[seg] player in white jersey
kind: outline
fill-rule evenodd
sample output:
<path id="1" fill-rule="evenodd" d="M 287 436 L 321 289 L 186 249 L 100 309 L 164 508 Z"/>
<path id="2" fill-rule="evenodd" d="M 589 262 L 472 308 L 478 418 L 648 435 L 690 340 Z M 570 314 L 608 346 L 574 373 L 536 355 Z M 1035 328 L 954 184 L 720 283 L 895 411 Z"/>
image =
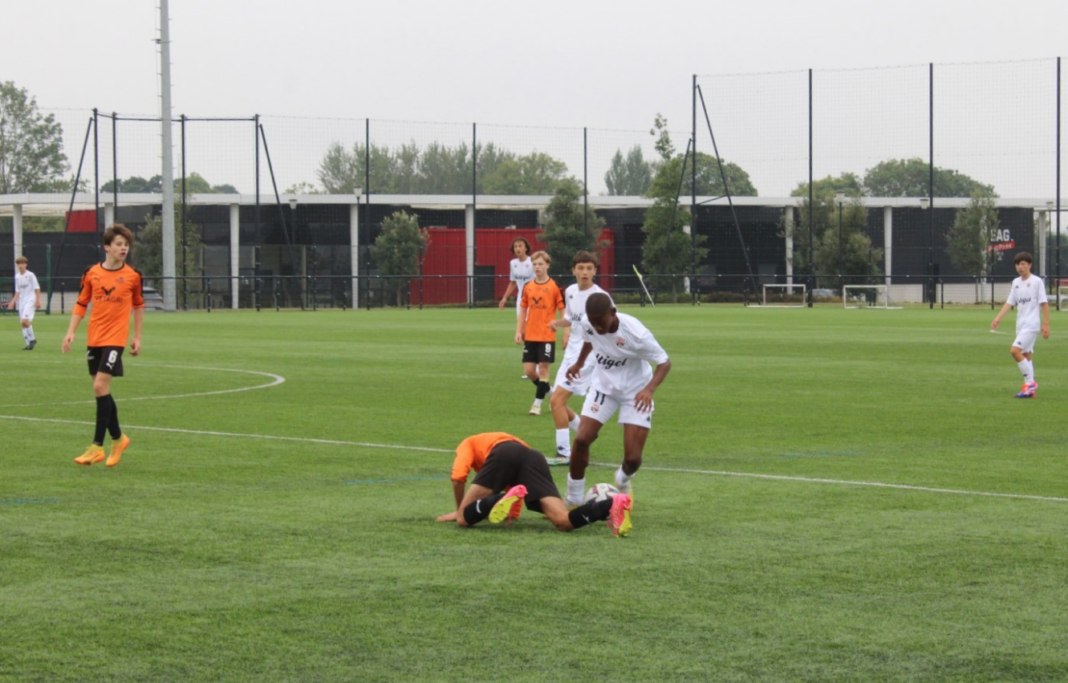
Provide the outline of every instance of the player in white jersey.
<path id="1" fill-rule="evenodd" d="M 1016 335 L 1010 351 L 1023 376 L 1023 387 L 1015 398 L 1034 398 L 1038 386 L 1034 376 L 1034 368 L 1032 360 L 1035 342 L 1039 332 L 1045 340 L 1049 338 L 1050 329 L 1049 306 L 1044 283 L 1040 277 L 1031 273 L 1033 260 L 1031 254 L 1023 251 L 1015 256 L 1014 261 L 1019 277 L 1013 280 L 1009 296 L 1002 308 L 991 323 L 992 329 L 996 331 L 1001 320 L 1013 306 L 1017 307 Z"/>
<path id="2" fill-rule="evenodd" d="M 594 368 L 592 364 L 584 367 L 580 376 L 574 380 L 567 379 L 567 371 L 578 359 L 585 342 L 579 328 L 585 318 L 586 301 L 591 294 L 605 292 L 593 282 L 597 268 L 597 257 L 589 251 L 581 250 L 573 257 L 572 272 L 577 282 L 567 287 L 564 293 L 565 308 L 563 318 L 550 323 L 554 330 L 563 327 L 565 352 L 555 380 L 555 387 L 549 401 L 554 421 L 557 448 L 555 458 L 550 459 L 551 464 L 568 464 L 571 455 L 570 430 L 577 431 L 580 418 L 567 404 L 572 395 L 586 396 Z"/>
<path id="3" fill-rule="evenodd" d="M 23 350 L 33 350 L 36 344 L 36 340 L 32 325 L 36 310 L 41 308 L 40 287 L 38 281 L 33 272 L 28 270 L 28 261 L 25 256 L 20 255 L 16 260 L 17 272 L 15 278 L 15 293 L 8 306 L 10 310 L 18 309 L 25 345 Z"/>
<path id="4" fill-rule="evenodd" d="M 579 428 L 573 444 L 567 488 L 568 503 L 575 504 L 582 502 L 585 485 L 585 471 L 589 461 L 589 447 L 596 439 L 602 426 L 619 410 L 618 422 L 624 429 L 624 452 L 622 466 L 615 472 L 615 482 L 620 491 L 632 495 L 631 480 L 641 464 L 644 446 L 650 429 L 653 410 L 653 393 L 666 377 L 671 367 L 670 359 L 653 335 L 641 322 L 632 316 L 618 313 L 609 296 L 603 292 L 589 295 L 586 306 L 586 321 L 579 327 L 585 340 L 579 358 L 568 370 L 567 377 L 574 380 L 579 377 L 589 355 L 595 368 L 582 410 Z M 649 363 L 657 363 L 655 373 Z"/>
<path id="5" fill-rule="evenodd" d="M 531 250 L 530 244 L 525 238 L 517 237 L 511 242 L 511 250 L 515 257 L 510 262 L 509 283 L 505 292 L 499 302 L 499 309 L 503 310 L 510 295 L 515 294 L 517 319 L 522 313 L 521 305 L 523 289 L 528 282 L 534 279 L 533 260 L 529 257 Z M 520 378 L 526 381 L 527 377 L 524 373 Z"/>

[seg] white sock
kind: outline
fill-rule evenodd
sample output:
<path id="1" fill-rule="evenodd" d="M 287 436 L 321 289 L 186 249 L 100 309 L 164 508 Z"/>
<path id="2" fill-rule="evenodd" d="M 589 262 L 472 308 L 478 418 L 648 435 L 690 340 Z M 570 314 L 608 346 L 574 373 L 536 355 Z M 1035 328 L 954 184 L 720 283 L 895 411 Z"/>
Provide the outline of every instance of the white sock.
<path id="1" fill-rule="evenodd" d="M 540 408 L 543 402 L 543 399 L 539 399 L 535 398 L 533 405 Z"/>
<path id="2" fill-rule="evenodd" d="M 579 427 L 580 419 L 580 415 L 576 414 L 574 418 L 569 422 L 569 428 L 577 433 Z"/>
<path id="3" fill-rule="evenodd" d="M 628 484 L 632 480 L 633 475 L 629 475 L 625 474 L 621 465 L 617 470 L 615 474 L 615 478 L 616 484 L 618 488 L 622 488 Z"/>
<path id="4" fill-rule="evenodd" d="M 569 503 L 580 504 L 582 503 L 584 497 L 585 487 L 585 478 L 578 480 L 573 480 L 569 472 L 567 479 L 567 498 Z"/>
<path id="5" fill-rule="evenodd" d="M 1033 381 L 1033 365 L 1031 361 L 1024 359 L 1018 363 L 1018 367 L 1022 373 L 1025 383 L 1029 383 Z"/>
<path id="6" fill-rule="evenodd" d="M 557 455 L 563 457 L 570 457 L 571 453 L 570 442 L 569 438 L 570 434 L 568 428 L 555 430 L 556 437 Z"/>
<path id="7" fill-rule="evenodd" d="M 28 344 L 30 340 L 29 332 L 29 328 L 22 328 L 21 332 L 25 342 Z"/>
<path id="8" fill-rule="evenodd" d="M 27 336 L 28 334 L 27 339 L 29 341 L 35 341 L 35 336 L 33 330 L 32 325 L 26 328 Z"/>

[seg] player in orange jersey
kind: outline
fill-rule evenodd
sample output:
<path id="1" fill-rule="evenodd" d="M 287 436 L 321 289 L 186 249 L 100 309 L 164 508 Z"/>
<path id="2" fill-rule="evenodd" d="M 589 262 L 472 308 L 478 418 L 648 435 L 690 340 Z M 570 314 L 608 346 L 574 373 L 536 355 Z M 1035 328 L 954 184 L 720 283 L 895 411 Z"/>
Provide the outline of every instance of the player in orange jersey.
<path id="1" fill-rule="evenodd" d="M 569 512 L 554 482 L 545 457 L 518 438 L 503 432 L 491 432 L 474 435 L 463 440 L 457 448 L 450 478 L 457 509 L 436 518 L 440 522 L 455 522 L 461 527 L 470 527 L 488 518 L 491 523 L 511 522 L 518 518 L 524 504 L 532 512 L 543 514 L 560 531 L 570 531 L 601 520 L 608 520 L 615 536 L 627 536 L 631 527 L 630 513 L 631 505 L 630 496 L 621 493 L 607 500 L 585 502 Z M 477 473 L 470 486 L 465 490 L 469 473 L 473 470 Z"/>
<path id="2" fill-rule="evenodd" d="M 83 275 L 79 294 L 62 347 L 63 354 L 69 352 L 77 329 L 91 303 L 87 340 L 89 374 L 93 377 L 93 389 L 96 400 L 96 423 L 93 443 L 75 462 L 82 465 L 92 465 L 105 459 L 103 444 L 106 430 L 111 436 L 111 450 L 107 457 L 106 467 L 116 466 L 131 440 L 120 429 L 115 402 L 111 394 L 111 379 L 123 375 L 122 357 L 129 335 L 131 310 L 134 318 L 134 333 L 130 343 L 131 354 L 135 356 L 141 352 L 141 336 L 145 302 L 141 273 L 126 263 L 133 240 L 132 231 L 120 224 L 113 224 L 104 232 L 103 243 L 106 256 L 105 260 L 88 268 Z"/>
<path id="3" fill-rule="evenodd" d="M 550 324 L 557 318 L 557 313 L 564 308 L 564 299 L 559 287 L 547 274 L 552 259 L 545 251 L 538 251 L 531 256 L 535 277 L 523 289 L 521 304 L 521 314 L 517 320 L 515 343 L 523 346 L 523 365 L 527 376 L 536 386 L 535 400 L 529 411 L 529 415 L 540 415 L 542 402 L 550 390 L 549 380 L 549 369 L 554 360 L 557 332 Z"/>

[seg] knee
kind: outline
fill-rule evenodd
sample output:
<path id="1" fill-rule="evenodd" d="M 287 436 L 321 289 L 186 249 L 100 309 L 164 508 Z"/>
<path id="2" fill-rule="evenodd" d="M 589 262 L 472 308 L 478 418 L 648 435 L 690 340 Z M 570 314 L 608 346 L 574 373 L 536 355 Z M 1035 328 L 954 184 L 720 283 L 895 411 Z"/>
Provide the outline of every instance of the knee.
<path id="1" fill-rule="evenodd" d="M 566 397 L 558 390 L 553 392 L 550 398 L 550 404 L 551 408 L 554 412 L 566 408 Z"/>

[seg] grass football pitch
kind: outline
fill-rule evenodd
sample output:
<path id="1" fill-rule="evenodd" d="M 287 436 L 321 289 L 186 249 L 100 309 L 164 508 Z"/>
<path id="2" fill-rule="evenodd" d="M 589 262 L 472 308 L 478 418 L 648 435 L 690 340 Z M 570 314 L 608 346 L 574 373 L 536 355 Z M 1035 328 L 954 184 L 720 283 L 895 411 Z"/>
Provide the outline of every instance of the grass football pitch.
<path id="1" fill-rule="evenodd" d="M 635 485 L 634 530 L 620 540 L 601 524 L 564 535 L 527 510 L 511 528 L 486 523 L 468 531 L 433 521 L 453 505 L 447 476 L 454 446 L 472 432 L 511 431 L 547 453 L 554 449 L 551 416 L 527 416 L 534 389 L 521 375 L 512 310 L 148 313 L 141 357 L 125 356 L 126 375 L 112 386 L 131 446 L 116 469 L 72 464 L 91 439 L 94 408 L 83 352 L 58 353 L 67 316 L 37 316 L 38 349 L 24 353 L 15 318 L 0 317 L 0 426 L 0 681 L 1068 681 L 1068 344 L 1060 314 L 1053 311 L 1053 337 L 1036 344 L 1037 399 L 1015 400 L 1021 378 L 1009 355 L 1014 316 L 989 333 L 990 309 L 860 311 L 665 306 L 627 309 L 652 329 L 673 360 L 673 370 L 656 395 L 655 422 Z M 609 481 L 621 455 L 621 431 L 613 422 L 594 446 L 587 482 Z M 553 468 L 562 489 L 566 470 Z"/>

